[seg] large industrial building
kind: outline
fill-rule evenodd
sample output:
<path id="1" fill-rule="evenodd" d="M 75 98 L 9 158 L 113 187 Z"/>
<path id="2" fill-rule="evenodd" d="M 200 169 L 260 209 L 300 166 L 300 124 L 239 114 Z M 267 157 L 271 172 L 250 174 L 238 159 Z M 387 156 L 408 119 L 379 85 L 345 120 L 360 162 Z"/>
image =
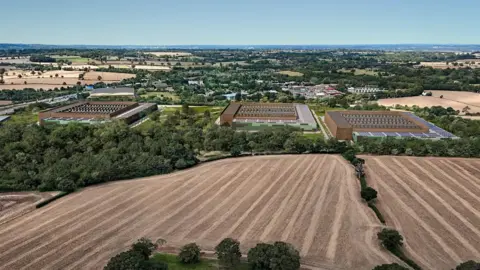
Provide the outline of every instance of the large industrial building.
<path id="1" fill-rule="evenodd" d="M 325 123 L 333 136 L 340 140 L 352 140 L 356 141 L 362 137 L 402 137 L 425 138 L 439 139 L 446 138 L 456 138 L 455 136 L 436 126 L 408 112 L 390 111 L 330 111 L 325 114 Z"/>
<path id="2" fill-rule="evenodd" d="M 277 103 L 232 103 L 227 107 L 225 108 L 220 117 L 220 124 L 223 125 L 227 124 L 237 129 L 250 130 L 257 130 L 268 127 L 272 127 L 291 126 L 300 128 L 308 131 L 317 130 L 317 123 L 307 105 L 301 104 Z"/>
<path id="3" fill-rule="evenodd" d="M 83 101 L 72 104 L 55 108 L 45 111 L 39 113 L 39 121 L 42 126 L 49 123 L 66 124 L 73 122 L 86 123 L 88 124 L 103 123 L 115 120 L 122 120 L 129 124 L 134 122 L 145 116 L 149 113 L 158 109 L 156 104 L 152 103 L 122 102 L 116 101 Z"/>

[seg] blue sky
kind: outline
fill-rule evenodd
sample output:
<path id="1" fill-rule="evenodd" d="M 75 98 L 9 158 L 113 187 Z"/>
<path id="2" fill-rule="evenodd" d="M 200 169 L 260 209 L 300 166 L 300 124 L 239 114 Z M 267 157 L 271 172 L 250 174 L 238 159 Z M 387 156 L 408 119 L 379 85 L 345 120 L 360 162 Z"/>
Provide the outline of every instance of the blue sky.
<path id="1" fill-rule="evenodd" d="M 127 45 L 237 44 L 382 44 L 405 43 L 437 43 L 480 44 L 480 1 L 472 0 L 290 0 L 128 0 L 86 0 L 78 1 L 56 0 L 5 0 L 0 6 L 2 10 L 2 27 L 0 27 L 0 43 L 82 44 L 115 45 Z"/>

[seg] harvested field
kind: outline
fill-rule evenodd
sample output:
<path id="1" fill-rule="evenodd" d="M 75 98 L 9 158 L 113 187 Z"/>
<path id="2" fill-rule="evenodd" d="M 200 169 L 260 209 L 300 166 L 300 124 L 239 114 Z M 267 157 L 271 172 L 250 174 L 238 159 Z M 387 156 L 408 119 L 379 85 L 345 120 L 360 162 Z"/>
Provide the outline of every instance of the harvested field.
<path id="1" fill-rule="evenodd" d="M 5 78 L 5 85 L 0 85 L 0 89 L 14 89 L 12 90 L 28 88 L 40 89 L 50 89 L 76 85 L 80 81 L 82 85 L 93 84 L 99 82 L 98 76 L 102 77 L 102 82 L 109 83 L 121 82 L 123 79 L 132 78 L 136 76 L 135 74 L 120 73 L 112 72 L 95 72 L 97 71 L 86 72 L 83 80 L 78 79 L 79 75 L 85 73 L 82 71 L 71 71 L 59 70 L 44 72 L 46 73 L 32 75 L 30 71 L 16 70 L 11 70 Z M 22 78 L 18 78 L 18 74 L 22 76 Z"/>
<path id="2" fill-rule="evenodd" d="M 451 107 L 456 110 L 459 110 L 461 114 L 463 108 L 469 105 L 471 113 L 480 112 L 480 94 L 471 92 L 445 91 L 427 90 L 432 92 L 433 96 L 420 96 L 397 98 L 386 99 L 382 99 L 378 100 L 378 105 L 388 106 L 393 106 L 397 105 L 407 106 L 411 107 L 415 105 L 419 107 L 424 107 L 441 106 L 446 108 Z M 440 98 L 440 94 L 444 96 L 443 98 Z"/>
<path id="3" fill-rule="evenodd" d="M 380 192 L 377 205 L 385 217 L 388 225 L 397 229 L 406 238 L 405 247 L 410 256 L 425 269 L 452 269 L 461 262 L 469 260 L 478 260 L 480 256 L 480 203 L 480 159 L 393 157 L 372 157 L 366 156 L 366 162 L 368 183 Z"/>
<path id="4" fill-rule="evenodd" d="M 59 192 L 46 192 L 42 193 L 36 192 L 13 192 L 9 193 L 0 193 L 0 224 L 6 223 L 6 222 L 33 210 L 35 209 L 35 204 L 39 202 L 44 199 L 51 197 L 57 194 Z"/>
<path id="5" fill-rule="evenodd" d="M 303 76 L 303 73 L 298 72 L 294 71 L 278 71 L 280 72 L 276 72 L 280 74 L 289 76 L 294 77 L 299 77 Z"/>
<path id="6" fill-rule="evenodd" d="M 186 52 L 145 52 L 145 54 L 148 54 L 160 57 L 163 56 L 167 56 L 171 57 L 176 56 L 190 56 L 193 54 Z"/>
<path id="7" fill-rule="evenodd" d="M 265 156 L 228 159 L 209 163 L 173 174 L 119 182 L 89 188 L 62 198 L 39 210 L 0 226 L 0 269 L 101 269 L 112 256 L 126 249 L 133 242 L 143 236 L 153 239 L 163 238 L 167 240 L 169 246 L 178 246 L 195 241 L 205 250 L 212 250 L 225 236 L 240 239 L 243 252 L 259 242 L 282 240 L 294 244 L 301 253 L 304 264 L 327 269 L 372 269 L 375 265 L 399 261 L 378 245 L 375 234 L 381 227 L 373 212 L 359 199 L 359 185 L 350 166 L 338 155 L 306 155 L 294 156 L 286 155 L 281 156 Z"/>

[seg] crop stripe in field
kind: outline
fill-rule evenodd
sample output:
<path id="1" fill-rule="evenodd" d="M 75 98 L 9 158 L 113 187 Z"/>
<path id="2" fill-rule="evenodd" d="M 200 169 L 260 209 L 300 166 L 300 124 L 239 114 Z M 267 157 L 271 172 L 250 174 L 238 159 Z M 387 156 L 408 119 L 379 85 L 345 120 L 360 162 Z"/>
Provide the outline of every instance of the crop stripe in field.
<path id="1" fill-rule="evenodd" d="M 480 231 L 459 213 L 450 205 L 446 203 L 444 199 L 439 196 L 413 173 L 405 167 L 402 163 L 398 162 L 395 158 L 391 159 L 416 183 L 420 185 L 423 189 L 429 193 L 439 202 L 452 214 L 457 218 L 463 222 L 466 227 L 467 227 L 473 232 L 477 235 L 480 235 Z M 415 197 L 421 198 L 420 197 L 417 193 L 412 190 L 412 193 L 415 194 Z M 467 241 L 466 238 L 465 241 Z"/>
<path id="2" fill-rule="evenodd" d="M 475 167 L 467 161 L 461 161 L 462 164 L 480 173 L 480 169 L 479 169 Z M 480 167 L 480 162 L 472 162 L 475 164 L 479 167 Z"/>
<path id="3" fill-rule="evenodd" d="M 240 178 L 240 175 L 242 175 L 249 170 L 249 167 L 246 167 L 234 177 L 229 180 L 217 190 L 215 194 L 202 202 L 202 203 L 197 206 L 196 207 L 194 211 L 192 211 L 186 216 L 185 216 L 180 220 L 176 223 L 176 225 L 170 227 L 164 232 L 165 236 L 169 234 L 176 229 L 186 220 L 194 216 L 197 212 L 196 210 L 204 208 L 207 205 L 231 185 L 236 182 L 236 179 Z M 256 171 L 255 171 L 246 177 L 248 177 L 247 179 L 251 178 L 251 176 L 256 176 L 256 174 L 263 170 L 266 166 L 270 164 L 270 161 L 266 161 L 261 165 L 257 167 Z M 243 181 L 243 184 L 247 183 L 249 181 Z M 236 188 L 237 191 L 240 188 Z"/>
<path id="4" fill-rule="evenodd" d="M 452 169 L 451 165 L 452 166 L 456 168 L 456 170 L 454 170 L 458 175 L 462 176 L 465 180 L 469 182 L 473 185 L 479 190 L 480 190 L 480 185 L 478 182 L 478 178 L 477 178 L 469 172 L 462 167 L 457 165 L 458 164 L 453 163 L 450 161 L 446 160 L 442 160 L 441 163 Z"/>
<path id="5" fill-rule="evenodd" d="M 294 172 L 285 180 L 279 190 L 268 199 L 267 203 L 263 205 L 263 207 L 260 211 L 255 217 L 248 225 L 247 227 L 242 233 L 238 240 L 241 242 L 243 242 L 248 234 L 261 217 L 263 217 L 265 212 L 269 209 L 271 205 L 275 200 L 283 191 L 292 180 L 296 179 L 296 176 L 302 167 L 298 166 Z M 304 173 L 308 172 L 308 170 L 315 162 L 316 158 L 314 158 L 308 165 L 306 169 L 302 172 Z M 297 181 L 294 186 L 290 188 L 290 192 L 295 191 L 300 181 Z M 305 159 L 306 162 L 309 159 Z M 277 209 L 277 211 L 279 210 L 281 209 Z"/>
<path id="6" fill-rule="evenodd" d="M 338 195 L 338 202 L 335 208 L 335 217 L 332 226 L 333 232 L 330 236 L 327 246 L 326 257 L 331 260 L 335 260 L 336 251 L 338 243 L 338 239 L 341 228 L 341 224 L 342 218 L 345 214 L 346 206 L 346 197 L 344 196 L 345 190 L 345 173 L 340 179 L 340 189 Z"/>
<path id="7" fill-rule="evenodd" d="M 480 203 L 480 200 L 476 194 L 472 193 L 472 191 L 468 188 L 461 184 L 453 177 L 447 174 L 447 173 L 431 162 L 427 160 L 425 160 L 428 166 L 432 167 L 435 171 L 437 171 L 447 178 L 453 183 L 464 191 L 468 195 L 479 203 Z"/>
<path id="8" fill-rule="evenodd" d="M 323 156 L 325 157 L 322 160 L 321 164 L 318 165 L 318 169 L 315 172 L 314 176 L 312 177 L 313 181 L 310 181 L 308 186 L 302 197 L 297 205 L 295 210 L 287 225 L 283 231 L 282 233 L 281 240 L 283 241 L 287 241 L 288 237 L 289 237 L 295 223 L 296 223 L 301 211 L 301 210 L 305 208 L 303 207 L 306 202 L 307 198 L 312 195 L 313 195 L 314 191 L 314 184 L 318 182 L 317 181 L 319 178 L 320 174 L 324 171 L 323 169 L 325 161 L 327 156 Z"/>
<path id="9" fill-rule="evenodd" d="M 88 211 L 78 215 L 78 219 L 83 218 L 81 217 L 87 215 L 92 211 L 94 212 L 97 208 L 102 206 L 105 204 L 115 200 L 122 195 L 124 192 L 121 193 L 105 201 L 104 201 Z M 96 217 L 100 217 L 105 213 L 112 210 L 110 209 L 105 210 L 98 213 L 92 217 L 90 215 L 86 222 L 82 220 L 81 224 L 69 229 L 71 230 L 66 232 L 67 233 L 76 229 L 80 227 L 85 223 L 96 218 Z M 130 189 L 126 189 L 126 192 L 131 192 L 132 195 L 128 197 L 129 201 L 124 201 L 120 204 L 113 208 L 115 209 L 124 204 L 131 201 L 131 197 L 142 195 L 152 190 L 147 188 L 139 194 L 134 192 Z M 35 251 L 48 244 L 47 243 L 40 246 L 36 248 L 21 256 L 20 259 L 29 254 Z M 58 230 L 58 226 L 54 228 L 34 238 L 36 239 L 42 237 L 51 231 Z M 153 194 L 156 194 L 166 188 L 175 183 L 177 183 L 172 181 L 169 185 L 166 185 L 162 187 Z M 197 178 L 195 177 L 183 184 L 185 185 L 190 182 Z M 23 244 L 28 244 L 35 239 L 30 239 Z M 144 188 L 144 185 L 141 185 L 140 188 L 135 188 L 135 191 L 139 189 Z M 67 220 L 61 227 L 65 226 L 65 223 L 71 223 Z M 64 235 L 66 234 L 61 234 Z"/>
<path id="10" fill-rule="evenodd" d="M 201 224 L 207 219 L 213 215 L 216 212 L 224 207 L 225 207 L 226 203 L 231 201 L 232 199 L 236 197 L 239 192 L 250 183 L 250 181 L 257 175 L 253 174 L 248 178 L 248 179 L 242 182 L 240 186 L 239 186 L 220 203 L 215 206 L 209 213 L 209 214 L 203 216 L 198 220 L 197 220 L 195 224 L 191 225 L 189 230 L 175 237 L 175 240 L 185 238 L 188 233 Z M 273 170 L 273 166 L 269 171 L 269 172 L 274 171 L 280 168 L 280 164 L 284 164 L 282 163 L 278 163 L 274 168 L 276 168 Z M 263 181 L 264 178 L 270 174 L 268 173 L 264 173 L 264 176 L 258 181 L 256 181 L 256 185 Z M 182 222 L 177 223 L 177 226 L 176 225 L 174 229 L 175 229 L 181 225 L 181 224 L 187 220 L 188 219 L 183 219 Z M 190 214 L 188 218 L 194 216 Z M 212 197 L 210 201 L 214 198 Z"/>
<path id="11" fill-rule="evenodd" d="M 264 174 L 262 178 L 258 181 L 252 189 L 248 191 L 248 193 L 239 200 L 231 207 L 221 216 L 217 218 L 212 225 L 199 236 L 199 239 L 204 239 L 208 234 L 216 228 L 230 216 L 234 212 L 248 199 L 255 195 L 260 189 L 263 185 L 263 181 L 269 177 L 269 174 Z M 287 169 L 279 176 L 282 177 L 286 174 L 286 172 L 291 170 L 296 163 L 301 159 L 297 158 L 294 162 L 291 162 Z M 279 178 L 278 176 L 274 182 L 275 184 Z"/>
<path id="12" fill-rule="evenodd" d="M 223 239 L 231 235 L 234 230 L 239 226 L 250 213 L 260 202 L 275 186 L 277 182 L 281 180 L 292 168 L 302 161 L 302 157 L 298 157 L 289 167 L 287 170 L 283 171 L 281 175 L 263 192 L 262 192 L 261 196 L 257 198 L 253 204 L 251 204 L 247 211 L 244 212 L 236 221 L 227 231 L 223 233 L 220 239 Z M 235 208 L 220 217 L 216 223 L 203 233 L 200 237 L 202 240 L 205 236 L 205 235 L 211 231 L 219 225 L 235 211 L 241 204 L 237 204 Z"/>
<path id="13" fill-rule="evenodd" d="M 133 210 L 144 202 L 162 192 L 167 186 L 163 186 L 154 192 L 152 194 L 151 189 L 146 188 L 146 192 L 139 193 L 134 194 L 134 200 L 136 196 L 137 197 L 141 197 L 145 193 L 151 192 L 150 194 L 137 201 L 133 204 L 128 206 L 123 210 L 113 216 L 111 216 L 99 223 L 95 226 L 89 230 L 85 232 L 70 239 L 62 244 L 65 245 L 84 236 L 105 224 L 106 224 L 117 217 L 121 217 L 123 213 Z M 129 218 L 122 222 L 118 224 L 112 229 L 107 232 L 103 232 L 103 236 L 108 235 L 113 231 L 114 232 L 119 228 L 128 222 L 130 222 L 145 212 L 150 209 L 145 207 L 143 211 L 138 211 L 133 215 Z M 29 269 L 29 265 L 30 266 L 57 251 L 58 250 L 53 249 L 48 252 L 39 257 L 38 257 L 33 260 L 27 265 L 21 269 Z M 67 254 L 65 254 L 60 258 L 49 265 L 53 265 L 59 261 L 63 260 L 69 255 L 86 245 L 90 244 L 88 241 L 81 246 L 77 246 Z M 197 176 L 186 182 L 191 182 L 201 175 L 197 175 Z M 70 231 L 73 231 L 79 228 L 75 228 Z M 107 210 L 103 212 L 107 212 L 111 209 L 107 209 Z M 46 269 L 51 269 L 47 265 Z M 132 200 L 128 200 L 129 203 Z M 115 208 L 119 207 L 117 205 Z M 119 205 L 123 205 L 124 203 Z M 59 239 L 58 237 L 55 239 Z"/>
<path id="14" fill-rule="evenodd" d="M 188 192 L 182 193 L 182 196 L 176 198 L 175 200 L 171 201 L 171 198 L 178 193 L 183 191 L 181 190 L 188 186 L 192 182 L 199 178 L 209 171 L 209 167 L 205 167 L 207 168 L 201 172 L 203 173 L 198 174 L 194 177 L 182 184 L 180 187 L 176 188 L 175 192 L 169 193 L 168 195 L 161 198 L 157 201 L 157 204 L 162 204 L 165 200 L 170 202 L 162 209 L 167 209 L 170 205 L 182 199 L 187 197 L 194 191 L 195 187 L 200 185 L 204 182 L 198 181 L 192 186 L 190 188 Z M 109 245 L 108 242 L 100 246 L 96 246 L 93 251 L 88 251 L 90 252 L 84 254 L 83 258 L 78 260 L 71 266 L 68 268 L 73 268 L 84 262 L 85 260 L 90 259 L 89 256 L 93 253 L 95 253 Z M 152 214 L 142 220 L 147 221 L 153 216 L 159 214 L 153 210 Z M 217 172 L 213 174 L 214 177 L 222 172 L 223 167 L 217 168 Z M 151 209 L 157 207 L 153 204 L 146 208 Z M 136 223 L 134 228 L 138 227 L 140 223 Z M 128 227 L 129 231 L 133 230 L 133 227 Z"/>
<path id="15" fill-rule="evenodd" d="M 412 257 L 413 258 L 415 262 L 419 262 L 422 266 L 427 266 L 426 269 L 435 269 L 435 267 L 431 266 L 423 257 L 419 256 L 417 252 L 414 252 L 408 243 L 410 239 L 404 238 L 403 242 L 405 242 L 403 246 L 406 250 L 408 252 L 408 256 Z M 401 235 L 405 235 L 402 228 L 401 222 L 398 221 L 398 217 L 394 214 L 390 207 L 386 203 L 382 205 L 382 207 L 385 213 L 390 219 L 393 223 L 392 227 L 399 231 Z M 403 261 L 399 259 L 395 256 L 399 261 L 399 262 L 403 262 Z"/>
<path id="16" fill-rule="evenodd" d="M 480 213 L 477 209 L 464 199 L 456 192 L 452 189 L 447 187 L 444 183 L 435 177 L 426 170 L 421 166 L 416 163 L 409 160 L 409 162 L 419 170 L 425 174 L 426 176 L 432 180 L 444 190 L 457 200 L 467 209 L 480 218 Z"/>
<path id="17" fill-rule="evenodd" d="M 62 221 L 62 219 L 58 219 L 62 223 L 54 225 L 56 227 L 49 227 L 47 230 L 40 234 L 36 235 L 32 238 L 28 237 L 30 233 L 38 228 L 33 228 L 27 231 L 19 233 L 14 239 L 2 244 L 0 247 L 0 261 L 2 261 L 2 258 L 6 255 L 13 252 L 18 246 L 22 247 L 44 236 L 53 231 L 61 229 L 65 227 L 68 228 L 71 224 L 75 224 L 76 220 L 79 220 L 81 217 L 77 214 L 74 219 L 67 219 Z M 96 204 L 94 207 L 90 207 L 87 213 L 94 212 L 97 208 L 102 206 L 103 204 L 107 203 L 116 199 L 124 194 L 130 191 L 127 189 L 106 200 L 102 201 L 100 204 Z M 41 224 L 42 227 L 37 227 L 41 229 L 46 225 L 51 222 L 46 222 Z"/>
<path id="18" fill-rule="evenodd" d="M 377 257 L 382 259 L 386 263 L 390 263 L 393 259 L 397 261 L 398 264 L 403 262 L 395 256 L 385 250 L 378 249 L 378 242 L 376 234 L 376 228 L 383 228 L 383 225 L 374 225 L 379 223 L 378 219 L 372 211 L 363 203 L 363 199 L 359 196 L 360 186 L 358 183 L 358 179 L 354 173 L 350 171 L 349 167 L 343 167 L 346 172 L 347 176 L 350 175 L 349 180 L 355 183 L 353 184 L 348 184 L 346 197 L 349 201 L 353 201 L 353 208 L 347 208 L 347 211 L 359 213 L 365 221 L 372 223 L 372 225 L 370 225 L 363 238 L 369 250 L 371 250 Z M 365 252 L 365 255 L 369 261 L 376 263 L 379 262 L 371 255 Z M 372 179 L 370 175 L 368 179 Z M 344 159 L 342 162 L 346 162 Z M 382 194 L 380 191 L 380 196 Z M 378 189 L 378 186 L 375 187 Z"/>
<path id="19" fill-rule="evenodd" d="M 190 194 L 194 192 L 195 192 L 195 187 L 200 186 L 205 183 L 201 181 L 199 181 L 196 186 L 190 187 L 190 191 L 185 193 L 180 197 L 173 201 L 172 201 L 164 207 L 159 211 L 155 213 L 151 214 L 156 216 L 164 212 L 169 209 L 169 207 L 174 205 L 176 203 L 181 201 L 182 199 L 189 198 Z M 226 174 L 223 176 L 219 178 L 212 184 L 206 186 L 209 187 L 207 191 L 211 189 L 217 183 L 224 179 L 228 178 L 230 175 L 236 171 L 236 168 L 241 167 L 242 164 L 238 164 L 237 166 L 232 169 Z M 218 169 L 211 179 L 215 179 L 217 175 L 221 173 L 223 171 L 222 169 Z M 141 222 L 134 224 L 135 228 L 139 226 L 142 221 L 139 221 Z M 148 217 L 143 219 L 143 221 L 148 222 L 150 216 Z M 122 228 L 118 231 L 121 231 L 125 229 L 132 230 L 131 226 L 130 228 Z M 148 235 L 148 233 L 144 234 L 142 232 L 142 235 L 137 236 L 137 238 L 143 236 Z M 197 198 L 204 194 L 202 193 L 198 194 L 195 198 Z M 90 243 L 86 243 L 82 246 L 88 245 Z M 93 248 L 95 249 L 91 252 L 95 252 L 97 248 Z M 155 226 L 159 226 L 157 222 Z M 243 170 L 245 171 L 249 168 L 247 168 Z M 178 190 L 181 192 L 180 188 L 176 190 Z M 191 202 L 194 199 L 190 199 Z M 170 214 L 171 217 L 174 214 Z M 108 243 L 104 244 L 108 246 Z M 154 207 L 156 206 L 152 206 L 150 207 Z M 149 207 L 147 210 L 150 209 Z"/>
<path id="20" fill-rule="evenodd" d="M 27 224 L 28 221 L 32 220 L 50 210 L 53 208 L 57 207 L 57 206 L 59 202 L 63 204 L 71 201 L 75 199 L 81 195 L 85 195 L 81 192 L 77 192 L 59 199 L 59 200 L 56 201 L 56 204 L 51 203 L 48 205 L 40 209 L 38 209 L 31 214 L 32 215 L 27 215 L 14 219 L 17 223 L 11 225 L 2 229 L 0 232 L 0 239 L 3 235 L 7 234 L 10 235 L 11 231 L 18 230 L 20 226 L 24 224 Z M 22 221 L 21 225 L 18 225 L 18 221 Z"/>
<path id="21" fill-rule="evenodd" d="M 319 222 L 322 207 L 326 197 L 326 193 L 330 184 L 335 168 L 338 162 L 339 161 L 335 158 L 330 166 L 330 168 L 325 181 L 325 185 L 322 188 L 321 192 L 317 201 L 315 205 L 314 212 L 311 218 L 310 223 L 305 235 L 301 250 L 300 252 L 301 256 L 305 257 L 310 249 L 312 245 L 314 237 L 318 227 L 320 220 Z"/>
<path id="22" fill-rule="evenodd" d="M 264 229 L 260 237 L 260 241 L 265 241 L 271 231 L 276 223 L 278 219 L 285 210 L 286 205 L 291 199 L 293 195 L 304 181 L 309 181 L 314 183 L 315 179 L 305 179 L 307 175 L 311 170 L 313 165 L 317 162 L 318 156 L 315 156 L 310 163 L 307 168 L 302 172 L 301 176 L 296 179 L 297 180 L 293 186 L 289 187 L 290 189 L 286 197 L 283 198 L 281 203 L 276 212 L 275 210 L 273 217 L 269 221 L 267 225 Z M 281 190 L 274 195 L 257 216 L 254 223 L 252 221 L 251 226 L 255 225 L 255 223 L 264 215 L 265 211 L 269 209 L 271 204 L 274 202 L 276 197 L 280 196 Z M 327 156 L 323 156 L 321 163 L 322 166 L 325 161 Z M 283 185 L 286 187 L 286 184 Z"/>
<path id="23" fill-rule="evenodd" d="M 478 253 L 468 242 L 447 222 L 426 202 L 417 194 L 413 192 L 409 186 L 402 182 L 402 180 L 395 174 L 391 170 L 387 168 L 383 162 L 374 158 L 373 160 L 385 171 L 395 180 L 395 182 L 399 183 L 405 191 L 417 201 L 419 205 L 427 210 L 439 223 L 443 225 L 443 227 L 459 240 L 465 247 L 474 253 Z M 415 218 L 417 222 L 422 222 L 419 217 L 415 214 Z M 406 206 L 406 208 L 413 212 L 415 212 L 411 208 L 407 206 L 402 202 L 402 204 Z M 433 231 L 430 226 L 427 225 L 428 229 Z M 458 257 L 455 252 L 451 254 L 454 254 Z M 454 260 L 460 261 L 458 258 Z M 380 183 L 384 183 L 380 181 Z"/>
<path id="24" fill-rule="evenodd" d="M 77 229 L 81 228 L 84 222 L 78 223 L 75 227 L 65 226 L 68 221 L 61 225 L 63 227 L 67 227 L 67 231 L 64 232 L 58 236 L 53 238 L 53 241 L 47 242 L 35 247 L 34 249 L 30 249 L 29 251 L 18 256 L 12 261 L 9 260 L 10 263 L 2 266 L 6 269 L 16 269 L 19 267 L 8 267 L 13 264 L 22 260 L 22 259 L 46 246 L 52 242 L 59 239 L 64 236 L 68 235 L 73 231 Z M 55 231 L 59 228 L 55 227 L 37 236 L 22 243 L 19 248 L 9 250 L 8 254 L 12 253 L 18 249 L 26 246 L 35 240 L 40 239 L 50 233 L 54 233 L 55 235 Z M 100 217 L 112 209 L 108 209 L 100 212 L 90 217 L 87 221 L 93 221 L 97 218 Z M 132 193 L 123 203 L 116 206 L 115 209 L 120 208 L 129 202 L 134 199 L 135 193 Z M 139 189 L 143 190 L 142 194 L 148 192 L 147 188 L 143 189 Z M 5 253 L 1 255 L 6 255 Z M 110 200 L 109 201 L 113 200 L 113 198 Z"/>
<path id="25" fill-rule="evenodd" d="M 396 201 L 399 206 L 404 209 L 403 213 L 410 215 L 426 232 L 430 234 L 433 239 L 437 242 L 439 247 L 454 261 L 462 261 L 460 257 L 456 254 L 454 250 L 449 247 L 437 233 L 422 219 L 418 216 L 414 210 L 404 203 L 400 197 L 386 184 L 382 180 L 378 180 L 378 185 L 382 187 L 386 192 L 390 194 L 391 202 Z M 378 175 L 373 171 L 370 172 L 378 179 L 380 179 Z"/>

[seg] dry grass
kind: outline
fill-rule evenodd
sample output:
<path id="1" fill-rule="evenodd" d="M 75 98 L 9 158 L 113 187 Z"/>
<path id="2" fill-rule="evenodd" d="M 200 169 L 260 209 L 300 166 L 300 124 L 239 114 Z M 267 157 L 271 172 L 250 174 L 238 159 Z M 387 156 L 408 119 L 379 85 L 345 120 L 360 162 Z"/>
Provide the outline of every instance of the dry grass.
<path id="1" fill-rule="evenodd" d="M 61 70 L 49 71 L 39 75 L 37 73 L 33 75 L 28 71 L 17 70 L 15 71 L 8 71 L 9 76 L 5 76 L 5 85 L 0 85 L 0 89 L 22 89 L 26 88 L 41 89 L 50 89 L 76 85 L 80 81 L 82 85 L 94 84 L 101 81 L 107 83 L 113 83 L 122 81 L 123 79 L 132 78 L 136 76 L 135 74 L 131 74 L 110 72 L 97 72 L 93 71 L 85 73 L 84 80 L 79 81 L 78 76 L 85 72 L 81 71 L 69 71 Z M 98 76 L 102 76 L 102 80 L 98 80 Z M 18 74 L 22 76 L 22 78 L 18 78 Z"/>
<path id="2" fill-rule="evenodd" d="M 160 57 L 165 56 L 171 56 L 169 57 L 176 56 L 190 56 L 193 54 L 186 52 L 146 52 L 146 54 L 148 54 Z"/>
<path id="3" fill-rule="evenodd" d="M 294 71 L 281 71 L 277 72 L 277 73 L 289 76 L 295 77 L 299 77 L 303 76 L 303 73 L 298 72 Z"/>
<path id="4" fill-rule="evenodd" d="M 421 107 L 430 107 L 435 106 L 450 107 L 461 112 L 464 107 L 469 106 L 471 113 L 480 112 L 480 94 L 471 92 L 445 91 L 434 90 L 430 92 L 434 95 L 430 97 L 426 96 L 421 96 L 398 98 L 386 99 L 382 99 L 378 101 L 379 104 L 385 106 L 394 106 L 397 104 L 405 106 L 406 105 L 410 107 L 414 105 Z M 440 95 L 443 95 L 443 98 L 440 98 Z"/>
<path id="5" fill-rule="evenodd" d="M 381 226 L 373 213 L 359 198 L 359 186 L 352 169 L 339 155 L 310 155 L 292 156 L 284 155 L 228 159 L 210 163 L 169 175 L 157 176 L 131 181 L 124 181 L 88 188 L 58 200 L 37 211 L 24 216 L 0 227 L 0 269 L 101 269 L 112 256 L 124 250 L 135 240 L 144 236 L 154 239 L 162 238 L 168 240 L 168 245 L 177 247 L 195 240 L 204 250 L 212 250 L 224 237 L 232 237 L 240 240 L 243 253 L 260 241 L 271 242 L 281 240 L 292 243 L 300 251 L 303 263 L 326 269 L 372 269 L 375 265 L 399 261 L 378 245 L 376 235 Z"/>
<path id="6" fill-rule="evenodd" d="M 57 192 L 47 192 L 43 193 L 35 192 L 12 192 L 8 193 L 0 193 L 0 224 L 3 224 L 19 216 L 21 216 L 35 209 L 35 204 L 39 202 L 44 199 L 51 197 L 57 194 Z"/>
<path id="7" fill-rule="evenodd" d="M 378 204 L 380 210 L 384 215 L 388 225 L 397 228 L 406 239 L 405 247 L 412 259 L 421 265 L 423 269 L 452 269 L 461 262 L 480 258 L 480 203 L 480 159 L 465 159 L 398 157 L 366 157 L 366 165 L 369 182 L 379 193 Z"/>

